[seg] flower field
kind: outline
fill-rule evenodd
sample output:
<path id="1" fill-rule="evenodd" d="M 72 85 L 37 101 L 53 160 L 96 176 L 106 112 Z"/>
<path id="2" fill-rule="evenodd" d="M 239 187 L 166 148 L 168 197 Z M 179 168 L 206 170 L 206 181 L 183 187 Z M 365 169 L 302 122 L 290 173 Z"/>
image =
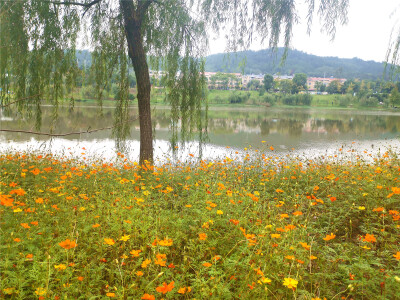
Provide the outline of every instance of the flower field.
<path id="1" fill-rule="evenodd" d="M 294 158 L 287 161 L 253 151 L 238 161 L 227 158 L 218 161 L 156 166 L 131 164 L 121 153 L 115 162 L 66 159 L 45 154 L 11 153 L 0 155 L 0 298 L 11 299 L 294 299 L 400 299 L 400 161 L 392 151 L 368 161 L 361 159 L 347 160 L 339 148 L 338 156 L 330 160 L 301 161 Z"/>

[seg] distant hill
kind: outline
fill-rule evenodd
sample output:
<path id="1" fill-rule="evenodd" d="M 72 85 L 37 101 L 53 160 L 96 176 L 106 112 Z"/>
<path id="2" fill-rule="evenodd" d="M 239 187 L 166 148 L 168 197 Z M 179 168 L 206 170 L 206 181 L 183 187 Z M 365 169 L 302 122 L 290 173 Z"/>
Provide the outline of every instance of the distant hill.
<path id="1" fill-rule="evenodd" d="M 283 52 L 283 48 L 278 48 L 276 53 L 272 53 L 270 50 L 250 51 L 245 51 L 234 53 L 224 53 L 207 56 L 205 69 L 209 72 L 244 72 L 244 74 L 273 74 L 277 73 L 290 75 L 297 73 L 304 73 L 311 77 L 332 77 L 351 79 L 351 78 L 368 79 L 376 80 L 382 77 L 384 70 L 384 63 L 380 63 L 373 61 L 365 61 L 358 58 L 348 59 L 333 57 L 323 57 L 307 54 L 303 52 L 295 50 L 289 50 L 284 66 L 280 64 Z"/>
<path id="2" fill-rule="evenodd" d="M 277 52 L 273 54 L 270 50 L 250 51 L 245 51 L 234 53 L 224 53 L 207 56 L 205 69 L 209 72 L 228 72 L 250 74 L 275 74 L 277 73 L 290 75 L 297 73 L 304 73 L 311 77 L 333 77 L 350 79 L 354 78 L 375 80 L 383 77 L 384 64 L 373 61 L 365 61 L 357 58 L 349 59 L 334 57 L 323 57 L 307 54 L 303 52 L 290 49 L 284 65 L 280 65 L 281 59 L 283 52 L 283 48 L 278 48 Z M 91 62 L 91 53 L 86 50 L 81 50 L 76 52 L 79 67 L 82 67 L 86 61 L 86 66 L 90 68 Z"/>

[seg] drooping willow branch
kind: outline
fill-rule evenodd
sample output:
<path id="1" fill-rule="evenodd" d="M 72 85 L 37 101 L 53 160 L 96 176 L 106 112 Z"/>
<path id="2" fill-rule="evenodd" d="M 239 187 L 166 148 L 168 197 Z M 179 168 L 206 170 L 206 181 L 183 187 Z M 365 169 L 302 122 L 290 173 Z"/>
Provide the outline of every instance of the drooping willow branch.
<path id="1" fill-rule="evenodd" d="M 100 131 L 105 130 L 112 129 L 117 126 L 115 125 L 113 126 L 107 127 L 90 130 L 89 131 L 90 127 L 86 131 L 72 132 L 60 134 L 56 134 L 39 132 L 22 130 L 2 129 L 0 129 L 0 132 L 5 132 L 20 133 L 24 133 L 36 135 L 42 135 L 52 137 L 62 137 L 71 135 L 75 135 L 91 133 Z M 137 120 L 137 116 L 136 118 L 130 119 L 126 122 L 129 122 Z"/>
<path id="2" fill-rule="evenodd" d="M 13 104 L 14 104 L 21 101 L 36 97 L 36 96 L 40 96 L 42 94 L 37 94 L 35 95 L 34 95 L 27 97 L 15 100 L 15 101 L 8 103 L 4 105 L 0 105 L 0 109 L 10 106 Z"/>

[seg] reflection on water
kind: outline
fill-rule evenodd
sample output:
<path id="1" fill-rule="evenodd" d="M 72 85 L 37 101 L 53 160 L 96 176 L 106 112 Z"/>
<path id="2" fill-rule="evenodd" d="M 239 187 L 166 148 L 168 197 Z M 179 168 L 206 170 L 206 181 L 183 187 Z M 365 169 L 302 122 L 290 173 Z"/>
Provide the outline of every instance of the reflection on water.
<path id="1" fill-rule="evenodd" d="M 400 129 L 400 113 L 380 113 L 341 110 L 285 109 L 261 108 L 255 108 L 226 109 L 210 109 L 208 125 L 209 140 L 204 151 L 205 156 L 224 156 L 228 150 L 230 155 L 247 147 L 268 149 L 271 144 L 282 154 L 289 153 L 293 147 L 294 151 L 310 153 L 325 152 L 345 144 L 350 145 L 354 141 L 360 146 L 371 150 L 371 145 L 382 147 L 396 144 Z M 95 155 L 104 156 L 109 152 L 115 152 L 110 130 L 104 130 L 89 134 L 85 133 L 67 136 L 62 139 L 53 139 L 50 144 L 48 137 L 21 133 L 0 132 L 0 145 L 3 149 L 12 146 L 55 147 L 56 151 L 61 151 L 59 147 L 64 146 L 72 148 L 76 145 L 87 145 Z M 53 122 L 51 107 L 43 107 L 43 121 L 40 131 L 59 133 L 79 132 L 112 126 L 113 122 L 113 109 L 105 108 L 101 111 L 96 107 L 77 107 L 72 111 L 65 107 L 60 107 L 57 121 Z M 169 129 L 170 120 L 169 109 L 155 109 L 153 113 L 156 143 L 155 142 L 156 157 L 162 158 L 170 155 L 168 141 L 171 137 Z M 35 121 L 22 117 L 15 112 L 5 113 L 0 111 L 0 129 L 6 129 L 36 131 L 34 127 Z M 131 133 L 128 143 L 132 159 L 137 159 L 139 148 L 139 121 L 133 121 L 131 127 Z M 197 153 L 195 138 L 181 154 L 184 158 L 188 153 Z M 131 114 L 133 118 L 137 113 L 137 109 L 132 109 Z"/>

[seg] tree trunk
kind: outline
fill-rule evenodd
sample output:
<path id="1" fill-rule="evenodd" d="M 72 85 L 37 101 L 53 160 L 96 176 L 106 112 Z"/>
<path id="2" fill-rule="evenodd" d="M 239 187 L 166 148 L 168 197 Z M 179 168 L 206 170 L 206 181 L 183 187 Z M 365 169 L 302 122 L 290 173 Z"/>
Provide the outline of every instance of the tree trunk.
<path id="1" fill-rule="evenodd" d="M 139 161 L 141 165 L 146 160 L 153 164 L 153 144 L 152 127 L 150 101 L 150 94 L 151 88 L 148 65 L 143 43 L 143 37 L 141 31 L 141 15 L 138 13 L 139 9 L 135 10 L 133 2 L 131 1 L 120 0 L 120 5 L 124 20 L 125 33 L 128 46 L 128 54 L 132 62 L 136 77 L 137 83 L 137 94 L 139 115 L 140 133 L 140 157 Z"/>

